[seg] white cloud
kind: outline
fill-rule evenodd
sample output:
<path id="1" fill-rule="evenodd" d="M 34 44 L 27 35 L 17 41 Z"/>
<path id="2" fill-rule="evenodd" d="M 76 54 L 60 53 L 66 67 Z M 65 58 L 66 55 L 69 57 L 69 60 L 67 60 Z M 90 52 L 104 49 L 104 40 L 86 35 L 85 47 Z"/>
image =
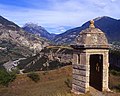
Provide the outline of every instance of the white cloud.
<path id="1" fill-rule="evenodd" d="M 55 32 L 55 31 L 59 33 L 58 31 L 62 32 L 66 30 L 66 28 L 61 29 L 61 31 L 59 30 L 60 28 L 65 26 L 69 26 L 73 27 L 80 26 L 85 22 L 91 19 L 95 18 L 99 16 L 110 16 L 115 18 L 119 18 L 120 14 L 119 8 L 120 10 L 119 4 L 120 6 L 120 0 L 116 1 L 118 0 L 46 0 L 50 2 L 47 4 L 48 5 L 50 6 L 44 6 L 46 7 L 45 9 L 40 7 L 39 2 L 38 5 L 35 1 L 35 3 L 31 2 L 34 6 L 35 4 L 37 8 L 25 8 L 21 7 L 13 6 L 0 5 L 0 14 L 3 16 L 7 17 L 8 19 L 13 21 L 22 26 L 23 25 L 27 22 L 30 22 L 37 23 L 42 26 L 48 29 L 52 29 L 52 30 L 47 30 L 49 31 L 52 31 L 53 30 Z M 50 5 L 49 4 L 50 3 Z"/>
<path id="2" fill-rule="evenodd" d="M 115 2 L 117 0 L 112 0 L 110 1 Z"/>

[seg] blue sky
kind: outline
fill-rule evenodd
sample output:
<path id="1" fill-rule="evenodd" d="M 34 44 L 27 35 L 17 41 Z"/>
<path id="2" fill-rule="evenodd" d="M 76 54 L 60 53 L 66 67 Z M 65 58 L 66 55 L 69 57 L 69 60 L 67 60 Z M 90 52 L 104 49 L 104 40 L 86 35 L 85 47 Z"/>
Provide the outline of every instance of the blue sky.
<path id="1" fill-rule="evenodd" d="M 116 19 L 120 19 L 120 0 L 0 0 L 0 15 L 12 21 L 21 26 L 22 26 L 26 23 L 32 22 L 37 24 L 41 26 L 46 28 L 50 33 L 61 33 L 71 28 L 77 27 L 82 25 L 85 22 L 91 19 L 102 16 L 108 16 L 112 17 Z"/>

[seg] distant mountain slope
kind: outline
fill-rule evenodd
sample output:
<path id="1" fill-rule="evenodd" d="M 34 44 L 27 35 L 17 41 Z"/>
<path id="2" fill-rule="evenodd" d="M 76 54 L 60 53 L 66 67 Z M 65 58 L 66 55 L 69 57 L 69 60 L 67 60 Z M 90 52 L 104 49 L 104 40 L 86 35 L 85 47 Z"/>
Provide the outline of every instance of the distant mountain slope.
<path id="1" fill-rule="evenodd" d="M 37 24 L 30 23 L 26 23 L 23 27 L 24 30 L 31 33 L 45 38 L 51 40 L 55 37 L 55 34 L 50 34 L 46 29 L 42 27 L 37 25 Z"/>
<path id="2" fill-rule="evenodd" d="M 105 31 L 106 36 L 108 37 L 109 41 L 120 41 L 120 29 L 119 31 L 120 25 L 120 20 L 118 20 L 105 16 L 101 17 L 99 17 L 94 19 L 95 23 L 95 27 L 101 29 L 104 33 Z M 75 28 L 68 30 L 64 33 L 60 34 L 56 36 L 55 35 L 54 41 L 58 44 L 69 44 L 74 41 L 75 37 L 83 30 L 89 27 L 89 21 L 85 23 L 80 27 Z"/>
<path id="3" fill-rule="evenodd" d="M 7 28 L 13 30 L 11 29 L 15 30 L 19 30 L 21 28 L 13 22 L 8 20 L 5 18 L 1 16 L 0 17 L 0 26 L 2 26 L 2 25 L 6 27 Z"/>
<path id="4" fill-rule="evenodd" d="M 30 56 L 31 55 L 35 52 L 38 52 L 42 50 L 40 49 L 44 49 L 42 48 L 46 46 L 50 43 L 47 40 L 40 37 L 38 37 L 34 35 L 27 32 L 26 32 L 17 25 L 14 23 L 8 20 L 1 16 L 0 17 L 0 62 L 2 62 L 17 58 L 22 57 Z"/>

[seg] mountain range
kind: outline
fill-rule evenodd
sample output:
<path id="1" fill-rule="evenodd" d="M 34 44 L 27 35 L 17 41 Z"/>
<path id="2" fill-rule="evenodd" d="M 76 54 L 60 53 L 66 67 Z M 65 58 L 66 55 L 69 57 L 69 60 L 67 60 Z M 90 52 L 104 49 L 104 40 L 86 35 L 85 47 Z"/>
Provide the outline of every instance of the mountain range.
<path id="1" fill-rule="evenodd" d="M 49 45 L 50 42 L 47 40 L 38 36 L 36 36 L 33 34 L 29 33 L 25 31 L 20 27 L 16 24 L 8 20 L 1 16 L 0 17 L 0 62 L 4 62 L 10 60 L 16 59 L 22 57 L 26 57 L 32 55 L 37 52 L 40 52 L 44 47 Z"/>
<path id="2" fill-rule="evenodd" d="M 22 28 L 24 29 L 22 30 L 26 30 L 25 31 L 39 36 L 45 38 L 49 40 L 52 40 L 56 35 L 57 34 L 52 34 L 50 33 L 44 28 L 36 24 L 32 23 L 26 23 Z"/>
<path id="3" fill-rule="evenodd" d="M 23 28 L 24 30 L 30 33 L 40 36 L 49 40 L 53 42 L 58 45 L 62 44 L 66 44 L 67 45 L 73 42 L 76 36 L 83 30 L 89 27 L 89 21 L 87 21 L 87 22 L 82 25 L 82 26 L 71 29 L 68 30 L 60 34 L 51 34 L 46 30 L 44 30 L 46 29 L 42 27 L 37 25 L 38 24 L 28 23 L 23 26 Z M 94 19 L 95 25 L 95 27 L 100 29 L 101 31 L 105 32 L 106 35 L 109 41 L 109 42 L 114 41 L 120 41 L 120 33 L 119 35 L 120 31 L 119 29 L 120 27 L 120 20 L 115 19 L 110 17 L 104 16 L 100 17 L 98 17 Z"/>
<path id="4" fill-rule="evenodd" d="M 83 30 L 89 27 L 89 21 L 88 21 L 82 25 L 83 26 L 78 27 L 68 30 L 65 32 L 57 35 L 55 34 L 51 34 L 44 28 L 36 24 L 30 23 L 26 23 L 22 28 L 18 26 L 18 25 L 13 22 L 8 20 L 1 16 L 0 17 L 0 58 L 4 58 L 5 59 L 0 59 L 2 61 L 0 62 L 13 59 L 20 57 L 26 57 L 31 55 L 35 53 L 36 52 L 38 52 L 46 46 L 48 46 L 49 45 L 51 41 L 55 44 L 61 45 L 62 44 L 67 44 L 67 45 L 72 43 L 77 35 Z M 120 25 L 120 20 L 114 19 L 110 17 L 104 16 L 103 17 L 99 17 L 94 19 L 95 23 L 95 27 L 100 29 L 105 33 L 108 38 L 109 42 L 114 41 L 120 41 L 120 29 L 119 31 Z"/>
<path id="5" fill-rule="evenodd" d="M 100 29 L 101 31 L 105 32 L 106 35 L 109 41 L 109 42 L 114 41 L 120 41 L 120 33 L 119 35 L 120 31 L 119 29 L 120 27 L 120 20 L 114 19 L 110 17 L 104 16 L 103 17 L 99 17 L 94 19 L 95 25 L 95 27 Z M 89 27 L 89 21 L 85 23 L 80 27 L 78 27 L 68 30 L 65 32 L 61 34 L 56 35 L 54 39 L 54 42 L 57 44 L 68 44 L 72 43 L 77 35 L 83 30 Z"/>

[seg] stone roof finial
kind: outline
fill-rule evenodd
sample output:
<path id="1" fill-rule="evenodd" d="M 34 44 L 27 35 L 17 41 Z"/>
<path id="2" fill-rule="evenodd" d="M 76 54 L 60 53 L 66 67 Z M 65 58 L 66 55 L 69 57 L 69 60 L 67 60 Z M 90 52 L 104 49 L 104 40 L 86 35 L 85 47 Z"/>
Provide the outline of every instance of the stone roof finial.
<path id="1" fill-rule="evenodd" d="M 90 24 L 89 28 L 95 28 L 94 24 L 94 20 L 90 20 Z"/>

